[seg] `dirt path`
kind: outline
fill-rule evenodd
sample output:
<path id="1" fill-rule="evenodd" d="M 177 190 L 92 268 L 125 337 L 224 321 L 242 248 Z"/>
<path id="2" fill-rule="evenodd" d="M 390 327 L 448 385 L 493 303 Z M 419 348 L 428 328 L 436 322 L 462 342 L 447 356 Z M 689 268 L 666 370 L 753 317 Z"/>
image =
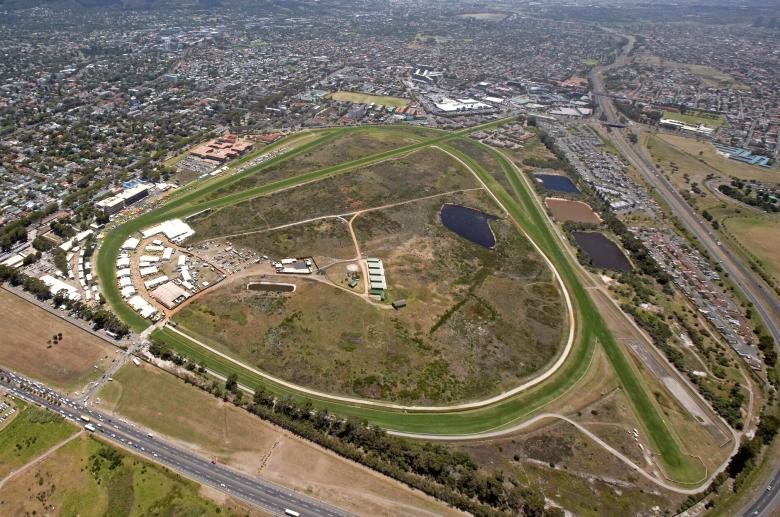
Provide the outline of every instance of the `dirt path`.
<path id="1" fill-rule="evenodd" d="M 348 222 L 347 217 L 354 217 L 363 213 L 391 208 L 417 202 L 469 191 L 483 190 L 484 187 L 479 188 L 459 189 L 416 198 L 387 204 L 358 210 L 335 214 L 324 215 L 284 224 L 273 227 L 218 236 L 198 242 L 199 244 L 212 242 L 239 237 L 279 230 L 323 220 L 336 218 Z M 359 251 L 357 257 L 360 257 Z"/>
<path id="2" fill-rule="evenodd" d="M 70 437 L 59 443 L 54 446 L 24 465 L 9 473 L 5 477 L 0 480 L 0 488 L 1 490 L 5 483 L 17 475 L 31 468 L 44 460 L 61 448 L 85 433 L 81 430 Z"/>
<path id="3" fill-rule="evenodd" d="M 644 470 L 625 455 L 604 441 L 581 424 L 566 416 L 555 413 L 541 413 L 532 418 L 510 428 L 473 435 L 450 436 L 432 435 L 425 435 L 410 433 L 395 432 L 389 433 L 398 436 L 425 440 L 450 442 L 461 441 L 478 441 L 502 436 L 527 429 L 546 419 L 557 419 L 567 422 L 636 472 L 658 486 L 676 493 L 693 495 L 701 492 L 701 488 L 681 488 L 656 477 Z M 720 471 L 719 469 L 708 477 L 705 484 L 709 484 Z M 701 486 L 701 482 L 689 484 L 696 486 Z"/>

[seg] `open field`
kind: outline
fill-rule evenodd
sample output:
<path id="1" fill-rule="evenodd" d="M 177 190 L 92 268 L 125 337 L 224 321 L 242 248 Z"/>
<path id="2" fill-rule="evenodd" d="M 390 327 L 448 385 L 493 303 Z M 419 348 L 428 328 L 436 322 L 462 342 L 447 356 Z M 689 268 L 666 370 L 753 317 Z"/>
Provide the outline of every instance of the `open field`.
<path id="1" fill-rule="evenodd" d="M 235 247 L 251 249 L 271 257 L 300 257 L 307 256 L 340 259 L 354 258 L 356 251 L 348 231 L 347 224 L 343 219 L 335 218 L 330 218 L 292 226 L 277 230 L 255 232 L 240 236 L 230 237 L 229 240 Z"/>
<path id="2" fill-rule="evenodd" d="M 0 430 L 0 479 L 22 466 L 78 431 L 77 427 L 64 421 L 61 416 L 18 401 L 11 403 L 17 408 L 18 413 L 8 425 Z"/>
<path id="3" fill-rule="evenodd" d="M 114 378 L 114 382 L 106 385 L 100 393 L 102 406 L 183 443 L 249 474 L 261 477 L 353 511 L 383 516 L 406 515 L 454 515 L 458 513 L 439 502 L 399 483 L 329 452 L 268 423 L 230 404 L 225 403 L 169 374 L 143 363 L 142 367 L 126 366 Z M 197 411 L 180 411 L 181 407 L 198 407 Z M 167 393 L 166 397 L 158 397 L 157 393 Z"/>
<path id="4" fill-rule="evenodd" d="M 216 198 L 234 192 L 246 190 L 266 183 L 306 172 L 317 170 L 415 143 L 425 136 L 430 136 L 432 132 L 423 128 L 415 132 L 403 131 L 393 128 L 380 128 L 375 131 L 355 130 L 343 133 L 331 132 L 305 151 L 262 171 L 261 173 L 247 176 L 239 181 L 212 193 L 209 198 Z"/>
<path id="5" fill-rule="evenodd" d="M 776 216 L 735 217 L 725 219 L 724 224 L 731 234 L 748 250 L 761 261 L 762 265 L 767 268 L 769 272 L 777 277 L 780 276 L 780 230 L 780 218 Z"/>
<path id="6" fill-rule="evenodd" d="M 6 515 L 79 515 L 83 517 L 110 515 L 136 516 L 161 515 L 235 516 L 246 514 L 246 509 L 228 500 L 223 506 L 204 499 L 199 495 L 199 485 L 112 447 L 106 445 L 89 435 L 82 435 L 58 450 L 38 464 L 10 479 L 3 488 L 0 501 Z"/>
<path id="7" fill-rule="evenodd" d="M 678 112 L 663 111 L 663 118 L 672 119 L 694 125 L 704 125 L 711 128 L 718 128 L 726 122 L 721 116 L 713 115 L 706 113 L 698 112 L 676 113 Z"/>
<path id="8" fill-rule="evenodd" d="M 529 234 L 554 265 L 570 293 L 575 309 L 577 335 L 569 357 L 553 375 L 542 383 L 494 403 L 472 410 L 434 414 L 419 412 L 404 413 L 386 408 L 342 404 L 318 398 L 312 399 L 313 404 L 343 415 L 354 415 L 385 427 L 415 432 L 457 434 L 500 428 L 522 420 L 571 389 L 587 368 L 597 342 L 602 347 L 621 384 L 645 434 L 671 479 L 684 482 L 697 482 L 700 477 L 683 453 L 678 440 L 664 422 L 647 390 L 605 325 L 579 280 L 578 275 L 551 229 L 548 221 L 528 186 L 500 153 L 490 150 L 509 179 L 517 201 L 471 158 L 453 149 L 449 149 L 478 173 L 480 178 L 507 209 L 513 222 Z M 449 133 L 395 150 L 298 176 L 203 203 L 197 203 L 212 188 L 219 188 L 218 182 L 175 199 L 163 206 L 123 225 L 108 234 L 99 253 L 98 268 L 106 297 L 120 312 L 122 316 L 139 329 L 148 325 L 129 310 L 122 311 L 123 304 L 113 283 L 115 279 L 113 267 L 119 246 L 128 235 L 157 221 L 190 214 L 206 208 L 219 208 L 277 190 L 334 175 L 424 147 L 443 143 L 480 128 Z M 230 362 L 216 356 L 164 329 L 157 334 L 197 361 L 202 360 L 219 373 L 237 372 L 240 382 L 249 386 L 265 385 L 276 393 L 289 394 L 298 400 L 304 398 L 297 392 L 268 382 Z"/>
<path id="9" fill-rule="evenodd" d="M 96 262 L 98 275 L 104 297 L 121 318 L 135 330 L 141 330 L 147 328 L 151 322 L 142 318 L 124 303 L 117 285 L 115 263 L 121 244 L 131 235 L 154 224 L 176 217 L 185 217 L 202 211 L 232 204 L 261 195 L 335 175 L 360 167 L 380 162 L 386 159 L 449 140 L 471 131 L 492 128 L 506 121 L 498 120 L 472 128 L 451 132 L 435 132 L 436 135 L 419 142 L 394 150 L 381 153 L 317 171 L 302 174 L 252 189 L 206 202 L 202 200 L 216 190 L 248 176 L 273 166 L 318 144 L 318 141 L 311 142 L 293 150 L 283 152 L 263 163 L 231 176 L 214 178 L 210 181 L 202 182 L 171 198 L 168 202 L 161 206 L 115 227 L 108 228 L 106 236 L 98 250 Z M 348 127 L 329 130 L 322 130 L 323 133 L 348 132 Z M 268 147 L 275 148 L 284 145 L 286 138 Z M 235 162 L 228 167 L 236 167 Z"/>
<path id="10" fill-rule="evenodd" d="M 741 179 L 771 182 L 780 182 L 780 171 L 747 164 L 726 158 L 718 154 L 710 142 L 676 135 L 658 133 L 654 136 L 677 150 L 687 154 L 698 161 L 702 161 L 706 165 L 719 172 L 725 177 L 736 177 Z"/>
<path id="11" fill-rule="evenodd" d="M 4 316 L 0 320 L 0 364 L 63 390 L 72 391 L 81 387 L 97 377 L 109 366 L 116 349 L 101 339 L 0 288 L 0 310 Z M 61 333 L 63 337 L 55 344 L 51 338 Z M 36 324 L 19 324 L 26 321 L 34 321 Z"/>
<path id="12" fill-rule="evenodd" d="M 308 184 L 230 205 L 190 220 L 196 233 L 189 241 L 194 242 L 254 230 L 269 228 L 321 216 L 341 214 L 455 190 L 478 187 L 474 178 L 449 156 L 434 149 L 422 149 L 411 154 Z"/>
<path id="13" fill-rule="evenodd" d="M 218 290 L 190 304 L 177 315 L 176 322 L 189 333 L 239 357 L 276 376 L 295 383 L 342 394 L 409 403 L 438 403 L 477 398 L 511 388 L 546 365 L 560 352 L 564 313 L 552 275 L 526 241 L 507 220 L 492 223 L 498 242 L 494 252 L 458 237 L 439 223 L 439 211 L 443 202 L 464 202 L 469 206 L 494 208 L 486 194 L 475 192 L 430 199 L 360 215 L 353 224 L 363 254 L 383 258 L 391 299 L 407 299 L 407 310 L 389 311 L 326 284 L 309 279 L 293 279 L 299 288 L 290 296 L 245 291 L 244 280 Z"/>
<path id="14" fill-rule="evenodd" d="M 395 107 L 404 107 L 408 105 L 411 100 L 403 98 L 390 96 L 382 96 L 366 94 L 356 92 L 338 91 L 330 94 L 330 98 L 337 101 L 343 101 L 360 104 L 374 104 Z"/>

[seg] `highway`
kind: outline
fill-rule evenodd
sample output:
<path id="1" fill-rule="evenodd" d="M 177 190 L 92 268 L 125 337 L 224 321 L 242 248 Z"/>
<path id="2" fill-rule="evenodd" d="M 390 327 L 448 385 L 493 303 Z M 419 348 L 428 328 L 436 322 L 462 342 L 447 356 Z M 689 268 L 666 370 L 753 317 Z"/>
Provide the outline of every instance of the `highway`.
<path id="1" fill-rule="evenodd" d="M 767 286 L 735 257 L 727 247 L 723 246 L 709 227 L 675 189 L 671 184 L 654 166 L 637 145 L 630 144 L 621 130 L 613 130 L 610 134 L 611 140 L 615 146 L 665 201 L 673 213 L 721 266 L 744 295 L 752 304 L 754 309 L 775 341 L 775 345 L 780 351 L 780 325 L 777 320 L 780 316 L 780 303 Z M 742 514 L 746 516 L 768 517 L 774 515 L 780 501 L 780 465 L 775 465 L 776 470 L 769 485 Z M 611 98 L 596 94 L 596 100 L 608 123 L 614 123 L 619 121 Z M 596 69 L 590 75 L 593 91 L 604 91 L 603 82 L 603 73 L 607 68 Z M 624 63 L 632 45 L 625 46 L 623 51 L 615 63 Z"/>
<path id="2" fill-rule="evenodd" d="M 82 405 L 39 383 L 7 370 L 0 369 L 0 388 L 26 401 L 60 414 L 67 420 L 81 426 L 85 423 L 79 419 L 81 415 L 88 415 L 97 429 L 97 437 L 170 469 L 196 482 L 209 486 L 235 498 L 246 502 L 273 515 L 283 515 L 286 509 L 297 511 L 303 516 L 337 517 L 354 515 L 347 512 L 267 481 L 247 475 L 176 446 L 131 422 L 113 417 Z"/>

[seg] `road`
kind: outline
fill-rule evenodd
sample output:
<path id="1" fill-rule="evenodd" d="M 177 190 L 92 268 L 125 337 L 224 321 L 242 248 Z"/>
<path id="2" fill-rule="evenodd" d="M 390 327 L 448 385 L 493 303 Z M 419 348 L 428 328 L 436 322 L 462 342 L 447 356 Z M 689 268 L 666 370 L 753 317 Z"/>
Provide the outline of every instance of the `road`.
<path id="1" fill-rule="evenodd" d="M 352 514 L 259 478 L 252 477 L 220 464 L 214 464 L 208 459 L 181 448 L 126 420 L 118 419 L 80 404 L 45 386 L 11 371 L 0 369 L 0 388 L 26 401 L 60 414 L 68 421 L 81 426 L 80 414 L 88 415 L 98 428 L 97 437 L 170 469 L 201 484 L 206 485 L 275 515 L 282 515 L 287 508 L 297 511 L 304 515 L 314 515 L 328 517 L 348 516 Z"/>
<path id="2" fill-rule="evenodd" d="M 646 157 L 638 146 L 630 144 L 620 130 L 613 130 L 610 134 L 612 142 L 641 175 L 667 203 L 672 212 L 720 265 L 749 301 L 769 332 L 774 338 L 776 347 L 780 348 L 780 326 L 777 319 L 780 315 L 780 303 L 760 279 L 741 263 L 726 247 L 722 246 L 706 224 L 674 188 L 668 180 L 656 170 L 651 160 Z M 755 502 L 743 514 L 766 517 L 774 514 L 780 499 L 780 467 L 778 467 L 768 490 L 760 494 Z M 608 123 L 618 122 L 617 114 L 612 100 L 606 96 L 596 95 L 597 102 Z M 603 75 L 605 69 L 595 69 L 590 75 L 594 91 L 603 91 Z M 625 45 L 623 52 L 616 62 L 623 63 L 632 45 Z"/>

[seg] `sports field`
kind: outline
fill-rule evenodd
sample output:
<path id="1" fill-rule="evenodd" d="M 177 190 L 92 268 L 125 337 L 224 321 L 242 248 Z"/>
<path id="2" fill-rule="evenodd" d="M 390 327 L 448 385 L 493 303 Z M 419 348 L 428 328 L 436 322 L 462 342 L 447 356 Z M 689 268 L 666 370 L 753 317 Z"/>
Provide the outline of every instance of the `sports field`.
<path id="1" fill-rule="evenodd" d="M 527 234 L 540 251 L 544 253 L 565 285 L 573 307 L 575 338 L 570 349 L 555 371 L 537 384 L 484 403 L 473 409 L 441 411 L 402 411 L 363 402 L 344 404 L 322 395 L 304 397 L 298 389 L 278 385 L 167 330 L 158 331 L 157 335 L 182 352 L 198 361 L 203 360 L 210 368 L 223 374 L 236 372 L 241 383 L 250 386 L 264 385 L 279 394 L 290 395 L 299 400 L 307 398 L 317 407 L 325 407 L 338 414 L 354 415 L 387 428 L 422 433 L 455 434 L 471 433 L 504 427 L 523 420 L 573 388 L 586 370 L 596 345 L 602 347 L 652 448 L 658 456 L 669 478 L 676 481 L 695 483 L 701 480 L 700 464 L 693 464 L 685 454 L 681 444 L 664 421 L 657 404 L 608 330 L 578 278 L 576 270 L 551 229 L 550 223 L 528 185 L 503 155 L 486 147 L 512 188 L 503 188 L 496 178 L 468 155 L 446 146 L 448 142 L 480 127 L 438 135 L 407 146 L 307 173 L 206 201 L 204 197 L 224 185 L 218 180 L 200 189 L 196 189 L 110 232 L 100 249 L 98 267 L 107 299 L 138 329 L 149 325 L 123 306 L 115 287 L 113 267 L 118 247 L 128 235 L 155 222 L 200 211 L 204 209 L 225 207 L 282 189 L 320 180 L 435 145 L 448 152 L 475 173 L 491 195 L 506 209 L 512 224 Z M 246 171 L 242 175 L 255 174 L 264 166 Z M 290 155 L 283 154 L 276 158 L 281 161 Z"/>
<path id="2" fill-rule="evenodd" d="M 723 117 L 699 112 L 675 113 L 677 112 L 663 111 L 663 118 L 672 119 L 694 125 L 704 125 L 711 128 L 715 128 L 719 127 L 725 123 Z"/>
<path id="3" fill-rule="evenodd" d="M 331 99 L 339 101 L 343 101 L 360 104 L 373 104 L 394 107 L 404 107 L 408 105 L 410 101 L 404 98 L 389 96 L 381 96 L 366 94 L 356 92 L 338 91 L 330 95 Z"/>

